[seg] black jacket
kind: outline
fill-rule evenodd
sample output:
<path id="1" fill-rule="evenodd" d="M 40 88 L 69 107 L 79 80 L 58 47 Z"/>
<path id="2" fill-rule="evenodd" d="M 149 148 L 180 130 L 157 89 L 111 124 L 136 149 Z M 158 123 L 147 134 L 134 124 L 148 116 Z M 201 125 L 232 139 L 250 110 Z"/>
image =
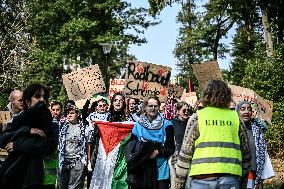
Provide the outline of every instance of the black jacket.
<path id="1" fill-rule="evenodd" d="M 157 174 L 156 169 L 156 159 L 150 159 L 149 157 L 155 149 L 157 149 L 160 144 L 149 141 L 146 142 L 140 141 L 139 142 L 137 138 L 133 133 L 125 147 L 125 157 L 127 164 L 127 182 L 129 186 L 136 188 L 149 188 L 154 189 L 157 187 L 156 184 L 156 180 Z"/>
<path id="2" fill-rule="evenodd" d="M 176 150 L 179 152 L 181 148 L 183 140 L 186 127 L 187 123 L 187 121 L 183 121 L 181 120 L 177 117 L 176 117 L 172 119 L 172 123 L 174 127 L 174 136 L 175 140 Z"/>
<path id="3" fill-rule="evenodd" d="M 0 137 L 0 147 L 4 148 L 8 142 L 13 142 L 13 150 L 0 168 L 0 186 L 6 189 L 25 189 L 38 187 L 39 189 L 42 184 L 44 175 L 43 160 L 43 156 L 52 154 L 57 149 L 58 129 L 55 125 L 52 125 L 52 117 L 48 107 L 44 103 L 40 102 L 34 106 L 25 110 L 19 115 L 14 118 L 12 123 L 7 127 Z M 30 135 L 30 128 L 38 128 L 43 130 L 46 136 L 46 139 L 37 135 Z"/>

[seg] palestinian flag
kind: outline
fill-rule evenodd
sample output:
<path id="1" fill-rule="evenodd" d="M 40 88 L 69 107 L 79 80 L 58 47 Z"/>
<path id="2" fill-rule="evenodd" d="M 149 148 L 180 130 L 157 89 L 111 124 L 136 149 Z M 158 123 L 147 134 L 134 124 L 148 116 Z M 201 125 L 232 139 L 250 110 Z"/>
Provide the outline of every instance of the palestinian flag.
<path id="1" fill-rule="evenodd" d="M 130 136 L 134 123 L 127 122 L 123 123 L 108 122 L 102 121 L 97 121 L 96 124 L 98 125 L 100 137 L 97 157 L 91 183 L 90 185 L 90 189 L 128 189 L 128 186 L 126 182 L 127 174 L 127 169 L 124 154 L 124 147 Z"/>

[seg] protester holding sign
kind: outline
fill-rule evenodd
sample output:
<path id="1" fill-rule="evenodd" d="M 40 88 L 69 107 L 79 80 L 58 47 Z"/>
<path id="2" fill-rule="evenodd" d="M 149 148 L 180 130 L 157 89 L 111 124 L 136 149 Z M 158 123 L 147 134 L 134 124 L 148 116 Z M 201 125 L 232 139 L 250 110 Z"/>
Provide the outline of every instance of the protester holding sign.
<path id="1" fill-rule="evenodd" d="M 174 134 L 172 123 L 164 118 L 159 112 L 160 102 L 157 97 L 153 96 L 146 99 L 143 103 L 142 109 L 144 113 L 140 116 L 140 120 L 135 123 L 132 133 L 130 141 L 134 140 L 143 142 L 156 143 L 156 146 L 151 149 L 143 149 L 148 151 L 147 152 L 142 149 L 141 153 L 145 154 L 145 158 L 142 163 L 140 159 L 140 165 L 137 169 L 132 172 L 128 172 L 128 183 L 131 189 L 143 188 L 144 189 L 168 189 L 170 180 L 169 171 L 168 158 L 173 154 L 174 150 Z"/>

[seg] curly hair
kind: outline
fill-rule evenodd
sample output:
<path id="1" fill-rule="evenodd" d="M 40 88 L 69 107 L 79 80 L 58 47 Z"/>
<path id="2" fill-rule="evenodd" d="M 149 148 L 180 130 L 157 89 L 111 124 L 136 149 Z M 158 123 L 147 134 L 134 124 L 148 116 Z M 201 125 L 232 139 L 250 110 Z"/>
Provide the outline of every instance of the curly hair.
<path id="1" fill-rule="evenodd" d="M 205 107 L 208 106 L 222 108 L 228 108 L 229 106 L 229 104 L 232 98 L 231 94 L 232 96 L 231 90 L 225 82 L 220 80 L 211 80 L 207 85 L 206 89 L 204 90 L 203 97 L 203 102 Z"/>

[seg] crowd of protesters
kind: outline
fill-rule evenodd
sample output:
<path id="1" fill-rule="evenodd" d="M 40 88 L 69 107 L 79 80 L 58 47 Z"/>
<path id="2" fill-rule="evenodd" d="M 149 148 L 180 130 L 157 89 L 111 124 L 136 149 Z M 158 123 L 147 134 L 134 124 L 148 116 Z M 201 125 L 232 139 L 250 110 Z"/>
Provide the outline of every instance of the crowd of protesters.
<path id="1" fill-rule="evenodd" d="M 14 90 L 9 97 L 8 109 L 11 113 L 11 119 L 1 133 L 0 138 L 0 148 L 5 149 L 8 155 L 0 168 L 0 187 L 7 189 L 77 189 L 90 188 L 94 177 L 93 172 L 97 156 L 100 134 L 95 121 L 122 122 L 130 122 L 135 124 L 125 147 L 125 154 L 127 165 L 127 175 L 126 180 L 129 189 L 190 189 L 211 189 L 218 188 L 222 189 L 255 188 L 261 189 L 263 180 L 274 175 L 264 177 L 267 167 L 271 166 L 263 133 L 268 129 L 268 124 L 252 112 L 257 110 L 254 104 L 244 101 L 237 104 L 233 102 L 230 88 L 223 81 L 211 80 L 204 91 L 202 98 L 192 106 L 174 97 L 169 97 L 162 109 L 160 99 L 155 96 L 147 97 L 144 101 L 134 98 L 127 98 L 121 93 L 114 94 L 112 98 L 102 97 L 91 103 L 91 94 L 80 111 L 73 100 L 68 100 L 63 107 L 59 101 L 49 101 L 49 92 L 43 85 L 33 84 L 22 90 Z"/>

